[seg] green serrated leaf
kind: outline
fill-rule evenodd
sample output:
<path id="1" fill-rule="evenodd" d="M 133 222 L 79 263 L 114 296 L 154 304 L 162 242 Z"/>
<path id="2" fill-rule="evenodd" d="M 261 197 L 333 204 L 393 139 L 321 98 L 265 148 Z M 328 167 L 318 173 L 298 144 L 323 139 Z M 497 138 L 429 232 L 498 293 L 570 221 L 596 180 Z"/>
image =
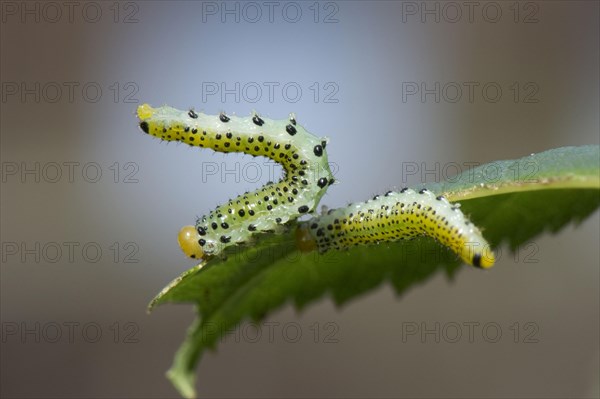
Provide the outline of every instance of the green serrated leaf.
<path id="1" fill-rule="evenodd" d="M 184 343 L 178 351 L 168 377 L 184 397 L 194 397 L 195 366 L 205 350 L 215 346 L 222 334 L 247 319 L 258 320 L 290 301 L 299 309 L 328 294 L 336 304 L 341 305 L 389 281 L 399 295 L 443 269 L 450 277 L 462 264 L 454 254 L 431 239 L 425 238 L 371 246 L 362 246 L 341 252 L 332 251 L 323 255 L 299 253 L 295 248 L 293 223 L 289 231 L 281 235 L 263 235 L 255 246 L 248 248 L 233 248 L 226 252 L 226 259 L 213 259 L 185 272 L 162 291 L 150 304 L 150 309 L 159 304 L 185 302 L 196 303 L 199 318 L 192 326 Z M 556 232 L 570 222 L 579 222 L 596 210 L 600 203 L 600 158 L 598 145 L 555 149 L 516 160 L 500 161 L 478 167 L 446 182 L 428 186 L 432 192 L 443 194 L 451 201 L 460 201 L 464 213 L 483 230 L 485 236 L 494 248 L 505 242 L 514 248 L 545 231 Z"/>

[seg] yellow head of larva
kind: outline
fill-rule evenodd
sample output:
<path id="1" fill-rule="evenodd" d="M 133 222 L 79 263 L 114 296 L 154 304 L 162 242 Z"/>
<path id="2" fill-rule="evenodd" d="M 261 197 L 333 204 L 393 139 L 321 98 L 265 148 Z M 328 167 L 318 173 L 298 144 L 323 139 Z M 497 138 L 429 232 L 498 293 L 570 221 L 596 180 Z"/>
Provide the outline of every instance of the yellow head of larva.
<path id="1" fill-rule="evenodd" d="M 194 259 L 200 259 L 205 255 L 199 243 L 200 236 L 194 226 L 189 225 L 183 227 L 180 231 L 178 235 L 178 242 L 182 250 L 185 254 L 187 256 Z"/>

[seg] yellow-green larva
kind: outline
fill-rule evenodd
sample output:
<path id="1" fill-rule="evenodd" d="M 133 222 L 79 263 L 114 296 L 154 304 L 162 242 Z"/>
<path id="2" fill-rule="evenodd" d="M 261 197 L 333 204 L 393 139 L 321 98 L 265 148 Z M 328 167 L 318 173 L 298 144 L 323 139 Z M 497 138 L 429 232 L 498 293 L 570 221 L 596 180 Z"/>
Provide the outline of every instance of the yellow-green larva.
<path id="1" fill-rule="evenodd" d="M 281 181 L 265 185 L 256 191 L 238 196 L 199 219 L 194 226 L 186 226 L 180 231 L 178 239 L 181 247 L 186 255 L 198 259 L 217 255 L 230 245 L 241 244 L 249 240 L 254 233 L 272 231 L 289 221 L 314 210 L 327 189 L 334 181 L 328 162 L 325 138 L 319 138 L 309 133 L 297 123 L 293 115 L 287 120 L 274 120 L 254 115 L 243 118 L 222 114 L 215 116 L 198 113 L 193 110 L 183 111 L 166 106 L 155 108 L 145 104 L 138 107 L 137 114 L 140 121 L 139 126 L 144 132 L 167 141 L 178 141 L 194 146 L 209 148 L 219 152 L 241 152 L 255 156 L 265 156 L 281 164 L 285 174 Z"/>
<path id="2" fill-rule="evenodd" d="M 449 203 L 444 197 L 435 195 L 424 188 L 417 192 L 410 189 L 404 189 L 399 192 L 390 192 L 361 203 L 351 204 L 347 207 L 330 210 L 324 215 L 319 216 L 299 225 L 296 236 L 298 247 L 306 251 L 317 249 L 322 252 L 332 249 L 345 249 L 355 245 L 384 242 L 408 239 L 421 235 L 432 237 L 458 254 L 465 262 L 480 268 L 488 268 L 494 264 L 494 255 L 479 229 L 468 220 L 460 210 L 458 205 Z"/>

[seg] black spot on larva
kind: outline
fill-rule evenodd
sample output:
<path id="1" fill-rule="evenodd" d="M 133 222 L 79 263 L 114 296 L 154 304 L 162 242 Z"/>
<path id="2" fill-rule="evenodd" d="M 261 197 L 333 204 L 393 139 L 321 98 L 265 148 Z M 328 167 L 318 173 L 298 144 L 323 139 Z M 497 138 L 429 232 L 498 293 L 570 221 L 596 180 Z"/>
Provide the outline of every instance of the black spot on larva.
<path id="1" fill-rule="evenodd" d="M 440 195 L 441 196 L 437 196 L 436 199 L 436 200 L 440 201 L 444 199 L 444 197 Z"/>
<path id="2" fill-rule="evenodd" d="M 333 179 L 332 177 L 329 181 L 329 185 L 332 185 L 335 181 L 334 177 Z"/>
<path id="3" fill-rule="evenodd" d="M 224 235 L 220 237 L 220 241 L 223 243 L 227 243 L 231 241 L 231 237 L 230 236 L 226 236 Z"/>
<path id="4" fill-rule="evenodd" d="M 199 114 L 195 113 L 195 111 L 191 109 L 188 113 L 189 117 L 195 119 L 199 118 L 198 117 L 198 115 Z"/>
<path id="5" fill-rule="evenodd" d="M 203 239 L 199 239 L 198 243 L 202 246 L 204 246 L 206 244 L 206 240 Z"/>
<path id="6" fill-rule="evenodd" d="M 309 211 L 309 207 L 305 205 L 298 207 L 298 212 L 301 213 L 305 213 Z"/>
<path id="7" fill-rule="evenodd" d="M 481 254 L 474 254 L 472 261 L 473 265 L 476 267 L 481 268 Z"/>
<path id="8" fill-rule="evenodd" d="M 229 147 L 230 147 L 230 143 L 229 142 L 225 142 L 224 145 L 226 148 Z M 193 137 L 190 139 L 193 140 Z"/>
<path id="9" fill-rule="evenodd" d="M 318 226 L 318 224 L 316 223 L 312 223 L 314 224 L 311 224 L 310 228 L 312 229 L 316 229 Z"/>
<path id="10" fill-rule="evenodd" d="M 256 226 L 252 224 L 251 223 L 248 227 L 248 230 L 251 231 L 256 231 Z"/>
<path id="11" fill-rule="evenodd" d="M 226 222 L 222 222 L 224 223 L 221 223 L 221 227 L 224 229 L 228 229 L 229 227 L 229 226 Z"/>
<path id="12" fill-rule="evenodd" d="M 249 210 L 248 212 L 250 216 L 254 216 L 255 215 L 255 211 L 253 210 Z"/>
<path id="13" fill-rule="evenodd" d="M 163 127 L 162 131 L 164 132 L 162 133 L 166 133 L 167 131 L 167 129 Z"/>
<path id="14" fill-rule="evenodd" d="M 286 127 L 286 132 L 292 136 L 296 134 L 297 132 L 296 128 L 293 125 L 289 124 Z"/>
<path id="15" fill-rule="evenodd" d="M 142 121 L 140 124 L 140 126 L 141 130 L 148 134 L 149 132 L 149 126 L 147 122 L 146 121 Z"/>
<path id="16" fill-rule="evenodd" d="M 234 136 L 232 134 L 231 132 L 227 132 L 226 135 L 227 138 L 230 139 Z"/>
<path id="17" fill-rule="evenodd" d="M 197 255 L 193 254 L 189 256 L 193 259 L 197 258 L 196 257 L 196 256 Z"/>
<path id="18" fill-rule="evenodd" d="M 315 155 L 319 157 L 322 156 L 323 152 L 323 147 L 320 145 L 316 145 L 313 150 Z"/>
<path id="19" fill-rule="evenodd" d="M 291 144 L 287 144 L 283 147 L 287 150 L 289 150 L 291 148 Z"/>
<path id="20" fill-rule="evenodd" d="M 278 143 L 276 143 L 273 148 L 275 149 L 279 149 L 280 148 L 280 144 Z"/>
<path id="21" fill-rule="evenodd" d="M 261 119 L 258 115 L 254 115 L 252 119 L 253 123 L 257 125 L 258 126 L 262 126 L 264 124 L 264 120 Z"/>
<path id="22" fill-rule="evenodd" d="M 230 121 L 230 119 L 226 114 L 222 113 L 220 113 L 219 117 L 220 121 L 225 123 Z"/>
<path id="23" fill-rule="evenodd" d="M 259 142 L 263 142 L 264 140 L 264 136 L 260 135 L 259 135 L 257 139 L 258 139 Z"/>
<path id="24" fill-rule="evenodd" d="M 187 125 L 184 129 L 185 132 L 189 132 L 190 131 L 190 127 L 188 126 Z"/>
<path id="25" fill-rule="evenodd" d="M 245 211 L 242 209 L 241 208 L 238 212 L 238 213 L 240 217 L 244 217 L 245 215 Z"/>
<path id="26" fill-rule="evenodd" d="M 219 140 L 223 137 L 222 136 L 221 134 L 216 134 L 215 138 L 217 139 L 215 140 Z"/>
<path id="27" fill-rule="evenodd" d="M 203 227 L 199 226 L 197 229 L 198 234 L 202 236 L 206 235 L 206 231 Z"/>
<path id="28" fill-rule="evenodd" d="M 379 195 L 375 195 L 373 198 L 373 200 L 375 200 L 379 199 L 380 196 Z"/>
<path id="29" fill-rule="evenodd" d="M 420 190 L 419 193 L 419 194 L 423 194 L 427 192 L 428 190 L 425 188 L 424 188 Z"/>
<path id="30" fill-rule="evenodd" d="M 324 140 L 322 141 L 321 142 L 322 148 L 325 149 L 326 147 L 327 142 Z"/>
<path id="31" fill-rule="evenodd" d="M 389 191 L 385 193 L 384 196 L 387 197 L 392 194 L 392 191 Z"/>
<path id="32" fill-rule="evenodd" d="M 279 223 L 277 224 L 281 223 L 282 219 L 278 217 L 278 218 L 275 219 L 276 223 Z"/>
<path id="33" fill-rule="evenodd" d="M 327 186 L 328 182 L 327 178 L 320 178 L 317 183 L 317 185 L 321 188 L 325 188 L 323 187 Z"/>
<path id="34" fill-rule="evenodd" d="M 295 124 L 297 123 L 295 118 L 291 117 L 290 120 L 290 121 L 293 125 L 297 125 Z"/>
<path id="35" fill-rule="evenodd" d="M 249 137 L 248 139 L 248 143 L 253 143 L 254 139 L 253 137 Z"/>
<path id="36" fill-rule="evenodd" d="M 195 128 L 193 128 L 192 131 L 193 134 L 195 134 L 199 131 Z"/>
<path id="37" fill-rule="evenodd" d="M 407 187 L 403 188 L 402 188 L 400 192 L 400 193 L 404 193 L 409 189 Z"/>
<path id="38" fill-rule="evenodd" d="M 216 222 L 212 222 L 211 225 L 212 228 L 216 230 L 218 228 L 218 224 Z"/>
<path id="39" fill-rule="evenodd" d="M 267 210 L 271 211 L 272 209 L 272 205 L 267 205 Z"/>

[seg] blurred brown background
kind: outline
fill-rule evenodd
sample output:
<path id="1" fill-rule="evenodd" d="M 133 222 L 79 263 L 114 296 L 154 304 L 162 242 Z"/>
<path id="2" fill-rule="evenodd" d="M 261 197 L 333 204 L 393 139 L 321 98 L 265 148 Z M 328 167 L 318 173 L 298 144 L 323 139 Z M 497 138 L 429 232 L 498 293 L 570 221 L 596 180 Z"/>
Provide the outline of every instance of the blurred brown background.
<path id="1" fill-rule="evenodd" d="M 293 111 L 308 131 L 331 138 L 328 152 L 340 184 L 331 188 L 321 203 L 333 207 L 364 199 L 388 189 L 440 180 L 471 164 L 519 157 L 558 146 L 599 144 L 599 2 L 307 2 L 122 2 L 7 2 L 1 2 L 1 245 L 1 393 L 3 397 L 177 397 L 164 375 L 193 315 L 191 306 L 166 306 L 147 316 L 145 305 L 167 282 L 192 265 L 179 251 L 175 237 L 179 228 L 234 195 L 273 179 L 270 165 L 246 156 L 227 156 L 154 141 L 136 128 L 135 109 L 141 103 L 247 115 L 254 109 L 271 118 L 283 118 Z M 398 299 L 387 285 L 338 310 L 327 298 L 298 314 L 288 305 L 265 320 L 275 329 L 272 341 L 264 324 L 259 339 L 251 327 L 242 327 L 202 361 L 198 374 L 200 395 L 214 397 L 599 397 L 599 221 L 597 213 L 579 226 L 536 239 L 510 256 L 505 249 L 496 267 L 486 273 L 465 267 L 452 282 L 440 274 Z M 301 331 L 297 343 L 284 333 Z"/>

